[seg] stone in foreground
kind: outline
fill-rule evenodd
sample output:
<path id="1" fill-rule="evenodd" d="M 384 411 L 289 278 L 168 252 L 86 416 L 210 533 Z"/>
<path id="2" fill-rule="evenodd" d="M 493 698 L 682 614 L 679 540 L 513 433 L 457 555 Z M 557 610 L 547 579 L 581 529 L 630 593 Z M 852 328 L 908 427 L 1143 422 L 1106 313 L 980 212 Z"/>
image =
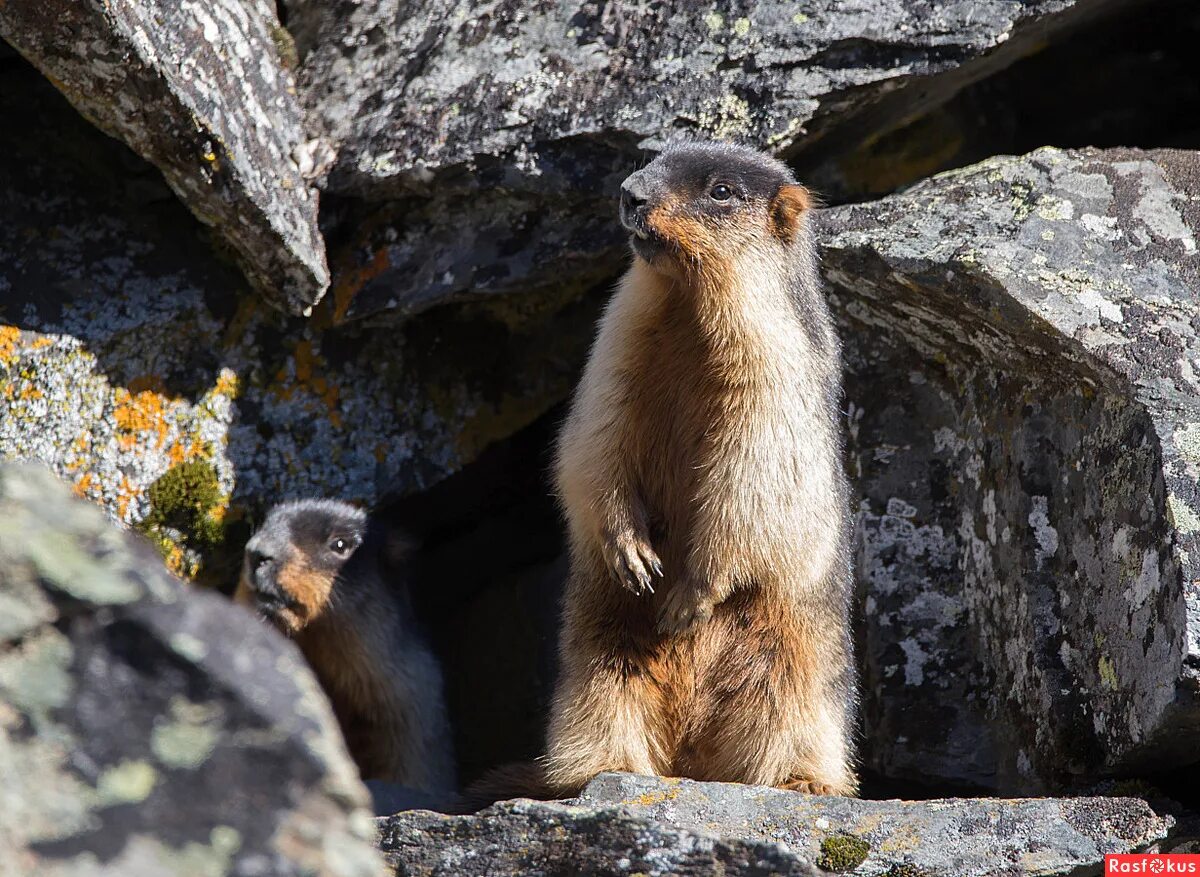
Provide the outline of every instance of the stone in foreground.
<path id="1" fill-rule="evenodd" d="M 620 874 L 810 875 L 842 870 L 866 877 L 908 875 L 924 877 L 1006 877 L 1100 873 L 1104 854 L 1139 851 L 1165 838 L 1174 820 L 1157 816 L 1143 800 L 1129 798 L 999 799 L 956 799 L 921 801 L 875 801 L 806 795 L 771 788 L 615 774 L 597 776 L 578 799 L 560 803 L 505 802 L 468 817 L 446 817 L 422 811 L 403 813 L 380 821 L 382 849 L 397 874 L 412 875 Z"/>
<path id="2" fill-rule="evenodd" d="M 329 282 L 322 237 L 317 226 L 317 195 L 305 179 L 295 158 L 306 150 L 300 107 L 290 73 L 284 67 L 279 54 L 290 42 L 269 0 L 211 0 L 205 3 L 175 3 L 158 0 L 43 0 L 0 4 L 0 34 L 32 62 L 67 96 L 85 117 L 156 165 L 189 209 L 235 251 L 248 278 L 272 303 L 299 314 L 320 299 Z"/>
<path id="3" fill-rule="evenodd" d="M 353 767 L 327 703 L 297 649 L 243 610 L 212 594 L 188 589 L 166 573 L 148 545 L 118 530 L 41 468 L 0 465 L 0 777 L 5 778 L 0 819 L 0 870 L 6 875 L 295 875 L 315 877 L 377 877 L 380 859 L 373 847 L 368 797 Z"/>
<path id="4" fill-rule="evenodd" d="M 823 269 L 845 338 L 851 469 L 861 493 L 858 571 L 861 592 L 866 764 L 887 776 L 1027 793 L 1078 787 L 1109 773 L 1172 768 L 1200 757 L 1194 741 L 1200 729 L 1200 420 L 1200 159 L 1197 153 L 1044 149 L 1023 157 L 1001 157 L 932 178 L 898 195 L 824 214 Z"/>

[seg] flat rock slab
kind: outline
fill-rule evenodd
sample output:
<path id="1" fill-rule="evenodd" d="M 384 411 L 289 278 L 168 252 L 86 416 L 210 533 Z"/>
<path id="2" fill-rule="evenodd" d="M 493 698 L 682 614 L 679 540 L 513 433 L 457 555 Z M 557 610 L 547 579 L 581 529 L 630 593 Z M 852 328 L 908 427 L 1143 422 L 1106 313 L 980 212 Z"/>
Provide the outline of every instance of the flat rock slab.
<path id="1" fill-rule="evenodd" d="M 1145 802 L 1134 798 L 1000 799 L 956 799 L 921 801 L 874 801 L 805 795 L 771 788 L 615 774 L 597 776 L 578 799 L 560 803 L 503 802 L 470 817 L 446 817 L 418 810 L 379 820 L 381 844 L 390 865 L 401 875 L 644 874 L 813 875 L 832 871 L 898 877 L 995 877 L 1100 873 L 1104 854 L 1137 851 L 1165 838 L 1174 820 L 1157 816 Z"/>
<path id="2" fill-rule="evenodd" d="M 575 803 L 596 808 L 617 805 L 634 815 L 725 838 L 776 842 L 812 862 L 831 856 L 826 840 L 846 836 L 866 841 L 870 847 L 861 863 L 851 869 L 855 875 L 887 875 L 906 865 L 917 874 L 963 877 L 1037 874 L 1066 876 L 1084 868 L 1100 869 L 1104 854 L 1135 851 L 1164 838 L 1175 820 L 1157 816 L 1145 801 L 1134 798 L 1003 799 L 969 798 L 918 801 L 877 801 L 806 795 L 769 788 L 605 773 L 594 780 Z"/>
<path id="3" fill-rule="evenodd" d="M 145 542 L 120 531 L 42 468 L 0 465 L 0 775 L 5 779 L 0 810 L 0 869 L 6 875 L 40 875 L 269 874 L 377 877 L 382 865 L 372 843 L 368 799 L 327 702 L 297 648 L 229 600 L 187 587 L 169 575 Z"/>
<path id="4" fill-rule="evenodd" d="M 861 498 L 858 570 L 861 599 L 867 763 L 887 775 L 921 781 L 935 777 L 1000 790 L 1066 789 L 1113 770 L 1164 769 L 1197 758 L 1197 669 L 1200 665 L 1200 256 L 1200 157 L 1197 153 L 1044 149 L 1023 157 L 1000 157 L 938 176 L 881 201 L 829 210 L 823 216 L 822 267 L 845 340 L 851 462 Z"/>
<path id="5" fill-rule="evenodd" d="M 183 202 L 235 252 L 248 279 L 274 304 L 299 314 L 320 299 L 329 282 L 322 238 L 317 226 L 317 195 L 302 175 L 296 157 L 304 154 L 302 115 L 292 78 L 279 60 L 289 41 L 269 0 L 218 0 L 183 3 L 135 0 L 49 0 L 0 4 L 0 35 L 40 69 L 89 120 L 157 166 Z"/>
<path id="6" fill-rule="evenodd" d="M 378 820 L 379 844 L 388 865 L 398 877 L 594 877 L 601 875 L 652 875 L 664 877 L 708 877 L 717 873 L 729 877 L 819 877 L 821 871 L 777 843 L 720 839 L 707 832 L 695 832 L 626 813 L 618 808 L 589 808 L 521 800 L 497 805 L 477 816 L 452 817 L 426 811 L 408 811 Z"/>
<path id="7" fill-rule="evenodd" d="M 1117 4 L 1104 0 L 989 0 L 981 3 L 816 2 L 799 7 L 787 2 L 737 3 L 703 10 L 680 0 L 653 4 L 553 2 L 481 5 L 471 0 L 429 4 L 376 0 L 287 0 L 288 22 L 303 59 L 297 78 L 311 117 L 338 156 L 326 182 L 329 190 L 364 200 L 344 216 L 330 218 L 344 244 L 330 254 L 340 279 L 339 311 L 348 318 L 388 311 L 402 316 L 466 295 L 519 292 L 617 267 L 625 239 L 614 219 L 618 183 L 672 136 L 691 135 L 743 141 L 795 159 L 851 129 L 861 138 L 891 126 Z"/>

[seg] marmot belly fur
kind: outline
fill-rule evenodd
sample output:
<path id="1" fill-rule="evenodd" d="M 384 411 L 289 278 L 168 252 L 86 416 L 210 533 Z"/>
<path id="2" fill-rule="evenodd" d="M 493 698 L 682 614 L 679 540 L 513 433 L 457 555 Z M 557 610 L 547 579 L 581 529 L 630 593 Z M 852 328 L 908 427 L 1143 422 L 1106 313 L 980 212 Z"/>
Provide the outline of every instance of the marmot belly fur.
<path id="1" fill-rule="evenodd" d="M 851 576 L 848 489 L 842 461 L 840 348 L 820 286 L 808 216 L 812 200 L 784 165 L 752 150 L 716 144 L 689 144 L 669 150 L 622 185 L 621 219 L 631 233 L 634 260 L 608 307 L 558 445 L 557 484 L 569 529 L 571 570 L 564 600 L 560 675 L 549 728 L 545 778 L 557 794 L 572 794 L 599 772 L 614 770 L 776 786 L 830 794 L 855 794 L 857 783 L 853 763 L 856 686 L 849 627 Z"/>

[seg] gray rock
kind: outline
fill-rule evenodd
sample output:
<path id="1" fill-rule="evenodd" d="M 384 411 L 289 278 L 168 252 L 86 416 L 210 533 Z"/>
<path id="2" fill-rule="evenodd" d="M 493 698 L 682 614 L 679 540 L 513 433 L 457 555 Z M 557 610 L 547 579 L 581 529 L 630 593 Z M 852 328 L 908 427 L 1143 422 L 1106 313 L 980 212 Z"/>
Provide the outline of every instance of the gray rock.
<path id="1" fill-rule="evenodd" d="M 592 331 L 596 302 L 543 301 L 538 307 L 495 304 L 435 314 L 402 329 L 333 326 L 324 310 L 308 321 L 284 316 L 254 300 L 235 271 L 214 260 L 197 222 L 178 206 L 152 168 L 86 124 L 34 70 L 11 60 L 0 75 L 0 151 L 0 292 L 0 459 L 40 460 L 124 525 L 144 529 L 156 540 L 177 572 L 232 586 L 248 520 L 276 500 L 303 495 L 324 495 L 370 503 L 388 491 L 407 492 L 437 480 L 472 460 L 488 443 L 519 429 L 567 393 Z"/>
<path id="2" fill-rule="evenodd" d="M 249 280 L 273 303 L 299 314 L 320 299 L 329 282 L 322 239 L 317 226 L 317 197 L 297 162 L 307 150 L 294 83 L 281 62 L 280 47 L 291 43 L 269 0 L 217 0 L 205 3 L 176 3 L 153 0 L 113 0 L 103 3 L 52 0 L 0 5 L 0 34 L 41 70 L 88 119 L 156 165 L 185 204 L 204 223 L 216 228 L 225 244 L 235 252 Z"/>
<path id="3" fill-rule="evenodd" d="M 296 647 L 226 599 L 188 588 L 167 574 L 147 544 L 116 529 L 41 468 L 8 466 L 0 466 L 0 773 L 4 778 L 4 806 L 0 807 L 0 861 L 5 875 L 265 874 L 371 877 L 380 873 L 379 855 L 373 847 L 368 799 L 325 699 Z"/>
<path id="4" fill-rule="evenodd" d="M 532 874 L 541 877 L 586 877 L 640 875 L 651 877 L 707 877 L 716 873 L 729 877 L 819 877 L 820 872 L 808 862 L 775 843 L 720 839 L 707 832 L 696 832 L 628 814 L 617 808 L 588 808 L 520 800 L 496 805 L 476 816 L 454 817 L 423 811 L 407 811 L 378 821 L 380 845 L 388 866 L 403 877 L 515 877 Z"/>
<path id="5" fill-rule="evenodd" d="M 945 174 L 875 203 L 828 211 L 824 219 L 823 268 L 846 340 L 850 464 L 862 494 L 859 550 L 867 765 L 890 777 L 1024 791 L 1070 787 L 1100 774 L 1195 761 L 1200 663 L 1200 385 L 1198 379 L 1200 312 L 1200 157 L 1190 152 L 1042 150 L 1021 158 L 1003 157 Z"/>
<path id="6" fill-rule="evenodd" d="M 701 13 L 689 3 L 515 3 L 287 0 L 288 20 L 303 59 L 298 80 L 315 127 L 338 153 L 327 180 L 328 190 L 364 200 L 331 220 L 344 244 L 330 252 L 336 273 L 345 278 L 339 308 L 348 317 L 388 310 L 406 316 L 439 301 L 539 287 L 613 268 L 624 240 L 613 220 L 616 186 L 669 136 L 685 133 L 746 141 L 804 163 L 821 163 L 820 150 L 836 149 L 840 137 L 863 139 L 931 106 L 1073 26 L 1119 5 L 1108 0 L 1011 0 L 941 3 L 822 2 L 814 4 L 728 2 Z"/>
<path id="7" fill-rule="evenodd" d="M 614 874 L 819 874 L 831 870 L 850 870 L 859 875 L 920 875 L 930 877 L 1006 877 L 1010 875 L 1070 875 L 1100 871 L 1105 853 L 1140 851 L 1165 838 L 1174 820 L 1157 816 L 1144 801 L 1128 798 L 1029 799 L 1025 800 L 955 799 L 924 801 L 874 801 L 805 795 L 770 788 L 603 773 L 576 800 L 560 803 L 504 802 L 471 817 L 443 817 L 428 813 L 403 813 L 380 821 L 381 844 L 390 865 L 403 875 Z"/>

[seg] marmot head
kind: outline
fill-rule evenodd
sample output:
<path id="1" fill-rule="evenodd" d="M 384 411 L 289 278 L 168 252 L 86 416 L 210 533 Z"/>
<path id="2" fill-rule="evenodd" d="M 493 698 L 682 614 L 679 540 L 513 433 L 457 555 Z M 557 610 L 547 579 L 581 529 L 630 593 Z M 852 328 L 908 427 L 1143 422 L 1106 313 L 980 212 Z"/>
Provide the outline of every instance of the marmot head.
<path id="1" fill-rule="evenodd" d="M 748 247 L 789 246 L 800 233 L 804 216 L 813 203 L 808 190 L 797 184 L 789 168 L 780 161 L 748 148 L 718 143 L 688 143 L 669 148 L 645 168 L 630 175 L 621 186 L 620 221 L 630 232 L 634 252 L 654 268 L 671 274 L 719 271 L 733 262 Z"/>
<path id="2" fill-rule="evenodd" d="M 242 574 L 236 597 L 238 601 L 253 606 L 285 634 L 294 635 L 329 608 L 340 573 L 367 537 L 368 519 L 366 512 L 345 502 L 321 499 L 286 502 L 272 508 L 261 526 L 246 545 Z"/>

